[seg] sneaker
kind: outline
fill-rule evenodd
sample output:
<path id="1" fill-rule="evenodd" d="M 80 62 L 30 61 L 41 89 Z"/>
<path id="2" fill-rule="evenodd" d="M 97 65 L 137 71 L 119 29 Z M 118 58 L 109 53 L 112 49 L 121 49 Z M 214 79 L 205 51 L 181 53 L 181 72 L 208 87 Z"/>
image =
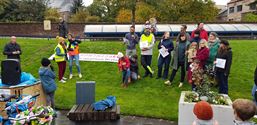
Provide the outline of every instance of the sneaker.
<path id="1" fill-rule="evenodd" d="M 62 78 L 63 80 L 67 80 L 67 78 L 63 77 Z"/>
<path id="2" fill-rule="evenodd" d="M 164 82 L 165 85 L 171 85 L 171 83 L 168 79 L 168 81 Z"/>
<path id="3" fill-rule="evenodd" d="M 72 79 L 73 75 L 71 73 L 69 76 L 69 79 Z"/>
<path id="4" fill-rule="evenodd" d="M 63 80 L 61 80 L 58 82 L 65 83 L 66 83 L 66 81 L 62 79 Z"/>
<path id="5" fill-rule="evenodd" d="M 179 88 L 183 86 L 183 84 L 184 83 L 180 82 L 178 88 L 179 86 Z"/>
<path id="6" fill-rule="evenodd" d="M 80 78 L 82 78 L 82 74 L 80 72 L 79 77 Z"/>

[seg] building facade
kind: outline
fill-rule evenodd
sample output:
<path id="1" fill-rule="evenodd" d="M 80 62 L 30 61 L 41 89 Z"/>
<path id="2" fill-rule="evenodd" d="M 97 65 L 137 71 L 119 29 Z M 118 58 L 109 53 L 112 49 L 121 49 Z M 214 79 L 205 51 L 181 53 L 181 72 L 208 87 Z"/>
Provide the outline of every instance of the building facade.
<path id="1" fill-rule="evenodd" d="M 257 4 L 256 0 L 232 0 L 227 4 L 228 10 L 227 22 L 228 21 L 241 21 L 244 14 L 246 13 L 255 12 L 257 11 L 256 8 L 256 2 Z"/>

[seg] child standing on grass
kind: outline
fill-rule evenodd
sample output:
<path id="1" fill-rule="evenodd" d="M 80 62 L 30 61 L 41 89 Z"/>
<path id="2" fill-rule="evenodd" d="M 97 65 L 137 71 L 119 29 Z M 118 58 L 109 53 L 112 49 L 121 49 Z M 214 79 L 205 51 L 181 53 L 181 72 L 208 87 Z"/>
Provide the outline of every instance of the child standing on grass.
<path id="1" fill-rule="evenodd" d="M 119 71 L 122 71 L 122 87 L 127 88 L 128 86 L 128 82 L 129 84 L 131 80 L 130 79 L 130 62 L 128 57 L 123 55 L 123 53 L 119 52 L 118 53 L 117 57 L 119 58 L 118 63 Z"/>
<path id="2" fill-rule="evenodd" d="M 41 61 L 41 65 L 42 65 L 39 70 L 39 75 L 41 82 L 43 88 L 45 93 L 46 93 L 47 101 L 47 105 L 52 107 L 53 109 L 55 108 L 54 97 L 55 92 L 57 88 L 55 81 L 55 77 L 56 77 L 52 67 L 49 59 L 45 58 L 44 57 Z"/>
<path id="3" fill-rule="evenodd" d="M 189 49 L 186 51 L 187 59 L 188 57 L 188 61 L 187 64 L 188 62 L 187 69 L 188 69 L 187 78 L 189 83 L 192 84 L 192 74 L 190 66 L 193 62 L 193 60 L 196 56 L 197 50 L 197 43 L 196 42 L 192 42 L 190 45 Z"/>

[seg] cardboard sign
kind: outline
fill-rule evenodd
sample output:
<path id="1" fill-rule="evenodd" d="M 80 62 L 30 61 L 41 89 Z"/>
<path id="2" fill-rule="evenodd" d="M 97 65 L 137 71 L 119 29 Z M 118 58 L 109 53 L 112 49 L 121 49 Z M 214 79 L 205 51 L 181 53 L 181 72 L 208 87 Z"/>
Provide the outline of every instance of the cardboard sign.
<path id="1" fill-rule="evenodd" d="M 51 21 L 49 20 L 44 20 L 44 30 L 51 30 Z"/>

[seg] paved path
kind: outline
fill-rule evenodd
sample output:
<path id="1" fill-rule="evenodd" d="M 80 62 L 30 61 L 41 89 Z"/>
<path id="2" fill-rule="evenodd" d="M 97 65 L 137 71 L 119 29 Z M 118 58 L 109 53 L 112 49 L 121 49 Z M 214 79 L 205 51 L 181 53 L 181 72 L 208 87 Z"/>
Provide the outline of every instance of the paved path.
<path id="1" fill-rule="evenodd" d="M 67 111 L 59 111 L 57 114 L 58 116 L 56 120 L 54 122 L 55 125 L 177 125 L 177 123 L 173 123 L 175 122 L 159 119 L 154 119 L 141 117 L 129 116 L 121 116 L 121 119 L 116 121 L 108 121 L 102 122 L 104 121 L 94 122 L 73 122 L 71 121 L 66 117 Z"/>

